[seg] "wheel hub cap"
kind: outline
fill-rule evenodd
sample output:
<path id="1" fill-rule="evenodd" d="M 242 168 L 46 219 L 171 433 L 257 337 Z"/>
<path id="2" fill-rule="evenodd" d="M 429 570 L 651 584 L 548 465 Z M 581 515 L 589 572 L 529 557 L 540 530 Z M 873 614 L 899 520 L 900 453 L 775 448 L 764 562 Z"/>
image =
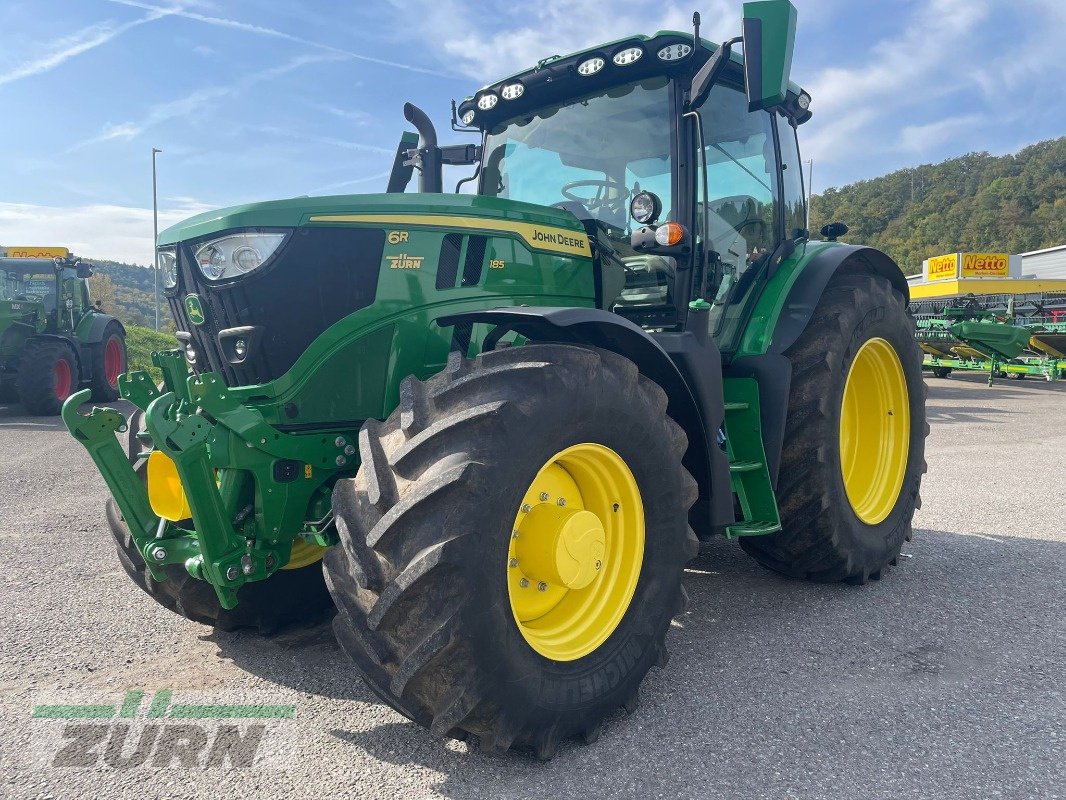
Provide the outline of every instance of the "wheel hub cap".
<path id="1" fill-rule="evenodd" d="M 539 583 L 544 582 L 572 589 L 582 589 L 592 582 L 601 567 L 606 545 L 606 534 L 603 525 L 594 513 L 583 510 L 573 510 L 542 503 L 532 508 L 518 528 L 520 536 L 516 548 L 517 555 L 526 575 Z"/>

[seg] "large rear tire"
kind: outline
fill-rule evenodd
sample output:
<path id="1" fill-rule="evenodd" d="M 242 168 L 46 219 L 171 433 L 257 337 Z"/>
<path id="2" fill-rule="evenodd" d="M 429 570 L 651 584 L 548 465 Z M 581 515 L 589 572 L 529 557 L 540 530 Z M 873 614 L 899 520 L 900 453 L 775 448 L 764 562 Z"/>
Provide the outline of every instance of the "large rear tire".
<path id="1" fill-rule="evenodd" d="M 928 429 L 925 413 L 926 388 L 922 376 L 922 355 L 913 335 L 913 323 L 901 294 L 882 276 L 856 269 L 837 274 L 829 283 L 808 326 L 787 353 L 793 368 L 778 491 L 783 530 L 778 534 L 740 539 L 743 549 L 768 568 L 798 578 L 859 583 L 880 578 L 885 567 L 896 562 L 903 542 L 911 540 L 913 511 L 919 506 L 920 480 L 925 471 L 924 444 Z"/>
<path id="2" fill-rule="evenodd" d="M 59 414 L 63 403 L 80 385 L 80 375 L 76 357 L 71 347 L 62 341 L 51 339 L 34 339 L 27 342 L 19 361 L 17 384 L 19 399 L 28 414 L 40 416 L 53 416 Z"/>
<path id="3" fill-rule="evenodd" d="M 333 498 L 341 542 L 324 558 L 327 579 L 339 610 L 333 626 L 340 642 L 370 687 L 393 708 L 439 735 L 476 735 L 486 747 L 532 749 L 540 759 L 550 757 L 561 739 L 576 735 L 593 741 L 606 716 L 618 708 L 635 709 L 639 684 L 653 664 L 666 664 L 665 635 L 672 618 L 683 609 L 682 567 L 699 548 L 687 524 L 687 510 L 696 499 L 697 486 L 681 464 L 688 440 L 666 413 L 666 395 L 627 359 L 605 351 L 557 344 L 532 344 L 483 354 L 470 361 L 453 354 L 445 371 L 423 382 L 408 377 L 401 386 L 400 407 L 383 423 L 368 421 L 360 435 L 361 468 L 355 479 L 338 483 Z M 573 557 L 574 571 L 561 578 L 557 563 L 544 567 L 543 537 L 555 536 Z M 582 549 L 581 537 L 593 529 L 599 538 L 598 550 Z"/>
<path id="4" fill-rule="evenodd" d="M 182 565 L 168 565 L 163 568 L 168 576 L 166 581 L 156 581 L 148 570 L 113 499 L 108 499 L 105 508 L 107 520 L 114 538 L 120 563 L 133 582 L 163 607 L 187 619 L 226 631 L 249 628 L 265 635 L 296 624 L 306 625 L 321 620 L 334 611 L 334 605 L 325 584 L 320 559 L 296 569 L 282 569 L 266 580 L 247 583 L 238 590 L 238 605 L 232 609 L 223 609 L 212 586 L 206 582 L 192 577 Z M 143 475 L 145 462 L 141 461 L 136 470 Z"/>
<path id="5" fill-rule="evenodd" d="M 100 342 L 94 346 L 92 376 L 91 380 L 92 400 L 99 402 L 112 402 L 119 398 L 118 377 L 127 370 L 127 349 L 124 334 L 119 322 L 110 322 L 106 328 Z"/>

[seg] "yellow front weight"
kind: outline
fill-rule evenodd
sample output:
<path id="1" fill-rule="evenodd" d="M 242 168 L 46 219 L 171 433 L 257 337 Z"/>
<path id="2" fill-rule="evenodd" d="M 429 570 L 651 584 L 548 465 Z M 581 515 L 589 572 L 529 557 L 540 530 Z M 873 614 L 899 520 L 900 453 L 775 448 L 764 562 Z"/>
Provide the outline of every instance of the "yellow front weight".
<path id="1" fill-rule="evenodd" d="M 159 517 L 175 522 L 190 518 L 191 512 L 187 497 L 181 484 L 176 465 L 173 460 L 160 451 L 154 450 L 149 455 L 147 465 L 148 478 L 147 482 L 149 499 L 152 510 Z"/>

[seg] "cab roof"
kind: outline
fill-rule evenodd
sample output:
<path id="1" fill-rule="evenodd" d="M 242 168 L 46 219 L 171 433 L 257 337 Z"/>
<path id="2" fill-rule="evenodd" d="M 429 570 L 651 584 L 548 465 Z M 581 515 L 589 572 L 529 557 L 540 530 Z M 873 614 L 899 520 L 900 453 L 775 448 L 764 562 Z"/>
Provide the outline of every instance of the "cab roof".
<path id="1" fill-rule="evenodd" d="M 466 125 L 484 129 L 489 129 L 522 113 L 616 85 L 656 75 L 675 75 L 694 72 L 721 46 L 702 37 L 697 51 L 692 53 L 693 34 L 667 30 L 650 36 L 635 35 L 578 51 L 565 56 L 554 55 L 541 60 L 533 67 L 513 74 L 485 86 L 459 104 L 458 113 L 461 120 L 473 111 Z M 800 125 L 812 116 L 809 110 L 799 108 L 795 100 L 806 91 L 789 80 L 786 100 L 780 108 Z M 743 55 L 734 49 L 730 54 L 731 69 L 727 68 L 725 80 L 743 83 Z M 583 74 L 577 70 L 584 63 L 597 58 L 604 60 L 602 66 L 592 74 Z M 638 48 L 641 55 L 624 63 L 613 61 L 620 53 Z M 504 88 L 516 85 L 522 86 L 517 95 L 509 97 L 502 93 Z M 481 101 L 489 96 L 497 99 Z"/>

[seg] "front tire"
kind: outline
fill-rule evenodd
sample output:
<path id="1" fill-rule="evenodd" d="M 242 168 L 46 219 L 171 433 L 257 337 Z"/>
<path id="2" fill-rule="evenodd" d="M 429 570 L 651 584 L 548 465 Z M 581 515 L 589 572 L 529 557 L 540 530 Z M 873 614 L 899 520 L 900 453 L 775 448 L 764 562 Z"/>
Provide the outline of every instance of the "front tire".
<path id="1" fill-rule="evenodd" d="M 885 567 L 897 560 L 903 542 L 911 540 L 913 512 L 918 505 L 921 476 L 925 470 L 924 445 L 928 429 L 925 412 L 926 387 L 922 377 L 922 354 L 913 336 L 913 324 L 902 295 L 884 277 L 862 270 L 847 270 L 831 279 L 805 331 L 787 352 L 793 368 L 778 491 L 783 530 L 778 534 L 740 539 L 743 549 L 766 567 L 790 576 L 815 580 L 860 583 L 880 578 Z"/>
<path id="2" fill-rule="evenodd" d="M 77 360 L 73 351 L 65 342 L 53 339 L 35 339 L 27 342 L 20 359 L 17 379 L 18 397 L 28 414 L 40 416 L 53 416 L 59 414 L 63 403 L 80 385 L 80 376 Z"/>
<path id="3" fill-rule="evenodd" d="M 682 567 L 699 549 L 687 523 L 687 510 L 696 499 L 696 485 L 680 463 L 688 443 L 680 427 L 666 415 L 666 394 L 625 358 L 609 352 L 565 345 L 534 344 L 485 353 L 470 362 L 453 354 L 445 371 L 423 383 L 409 377 L 401 386 L 401 404 L 384 423 L 367 422 L 360 435 L 361 468 L 355 479 L 338 483 L 333 499 L 341 543 L 325 556 L 326 576 L 339 611 L 333 624 L 339 641 L 371 688 L 397 711 L 440 735 L 477 735 L 484 746 L 530 748 L 541 758 L 550 758 L 559 740 L 578 734 L 590 742 L 615 708 L 635 709 L 639 684 L 652 665 L 666 663 L 665 633 L 683 604 Z M 564 549 L 574 557 L 574 571 L 561 578 L 557 562 L 545 567 L 538 537 L 563 536 L 563 531 L 580 528 Z M 583 548 L 579 536 L 592 529 L 604 532 L 595 552 Z M 576 609 L 584 597 L 588 613 L 562 614 L 570 600 Z M 633 546 L 636 528 L 643 532 L 638 552 Z"/>
<path id="4" fill-rule="evenodd" d="M 209 583 L 192 577 L 182 565 L 165 565 L 166 581 L 156 581 L 149 571 L 113 499 L 108 498 L 105 508 L 106 517 L 115 542 L 120 564 L 136 585 L 163 607 L 187 619 L 225 631 L 249 628 L 265 635 L 298 624 L 307 625 L 322 619 L 333 611 L 333 603 L 325 584 L 320 559 L 314 558 L 312 563 L 292 569 L 281 569 L 266 580 L 247 583 L 238 590 L 238 604 L 231 610 L 222 607 L 213 588 Z M 144 478 L 146 462 L 142 461 L 134 469 Z M 297 545 L 294 544 L 293 558 L 297 560 Z"/>

